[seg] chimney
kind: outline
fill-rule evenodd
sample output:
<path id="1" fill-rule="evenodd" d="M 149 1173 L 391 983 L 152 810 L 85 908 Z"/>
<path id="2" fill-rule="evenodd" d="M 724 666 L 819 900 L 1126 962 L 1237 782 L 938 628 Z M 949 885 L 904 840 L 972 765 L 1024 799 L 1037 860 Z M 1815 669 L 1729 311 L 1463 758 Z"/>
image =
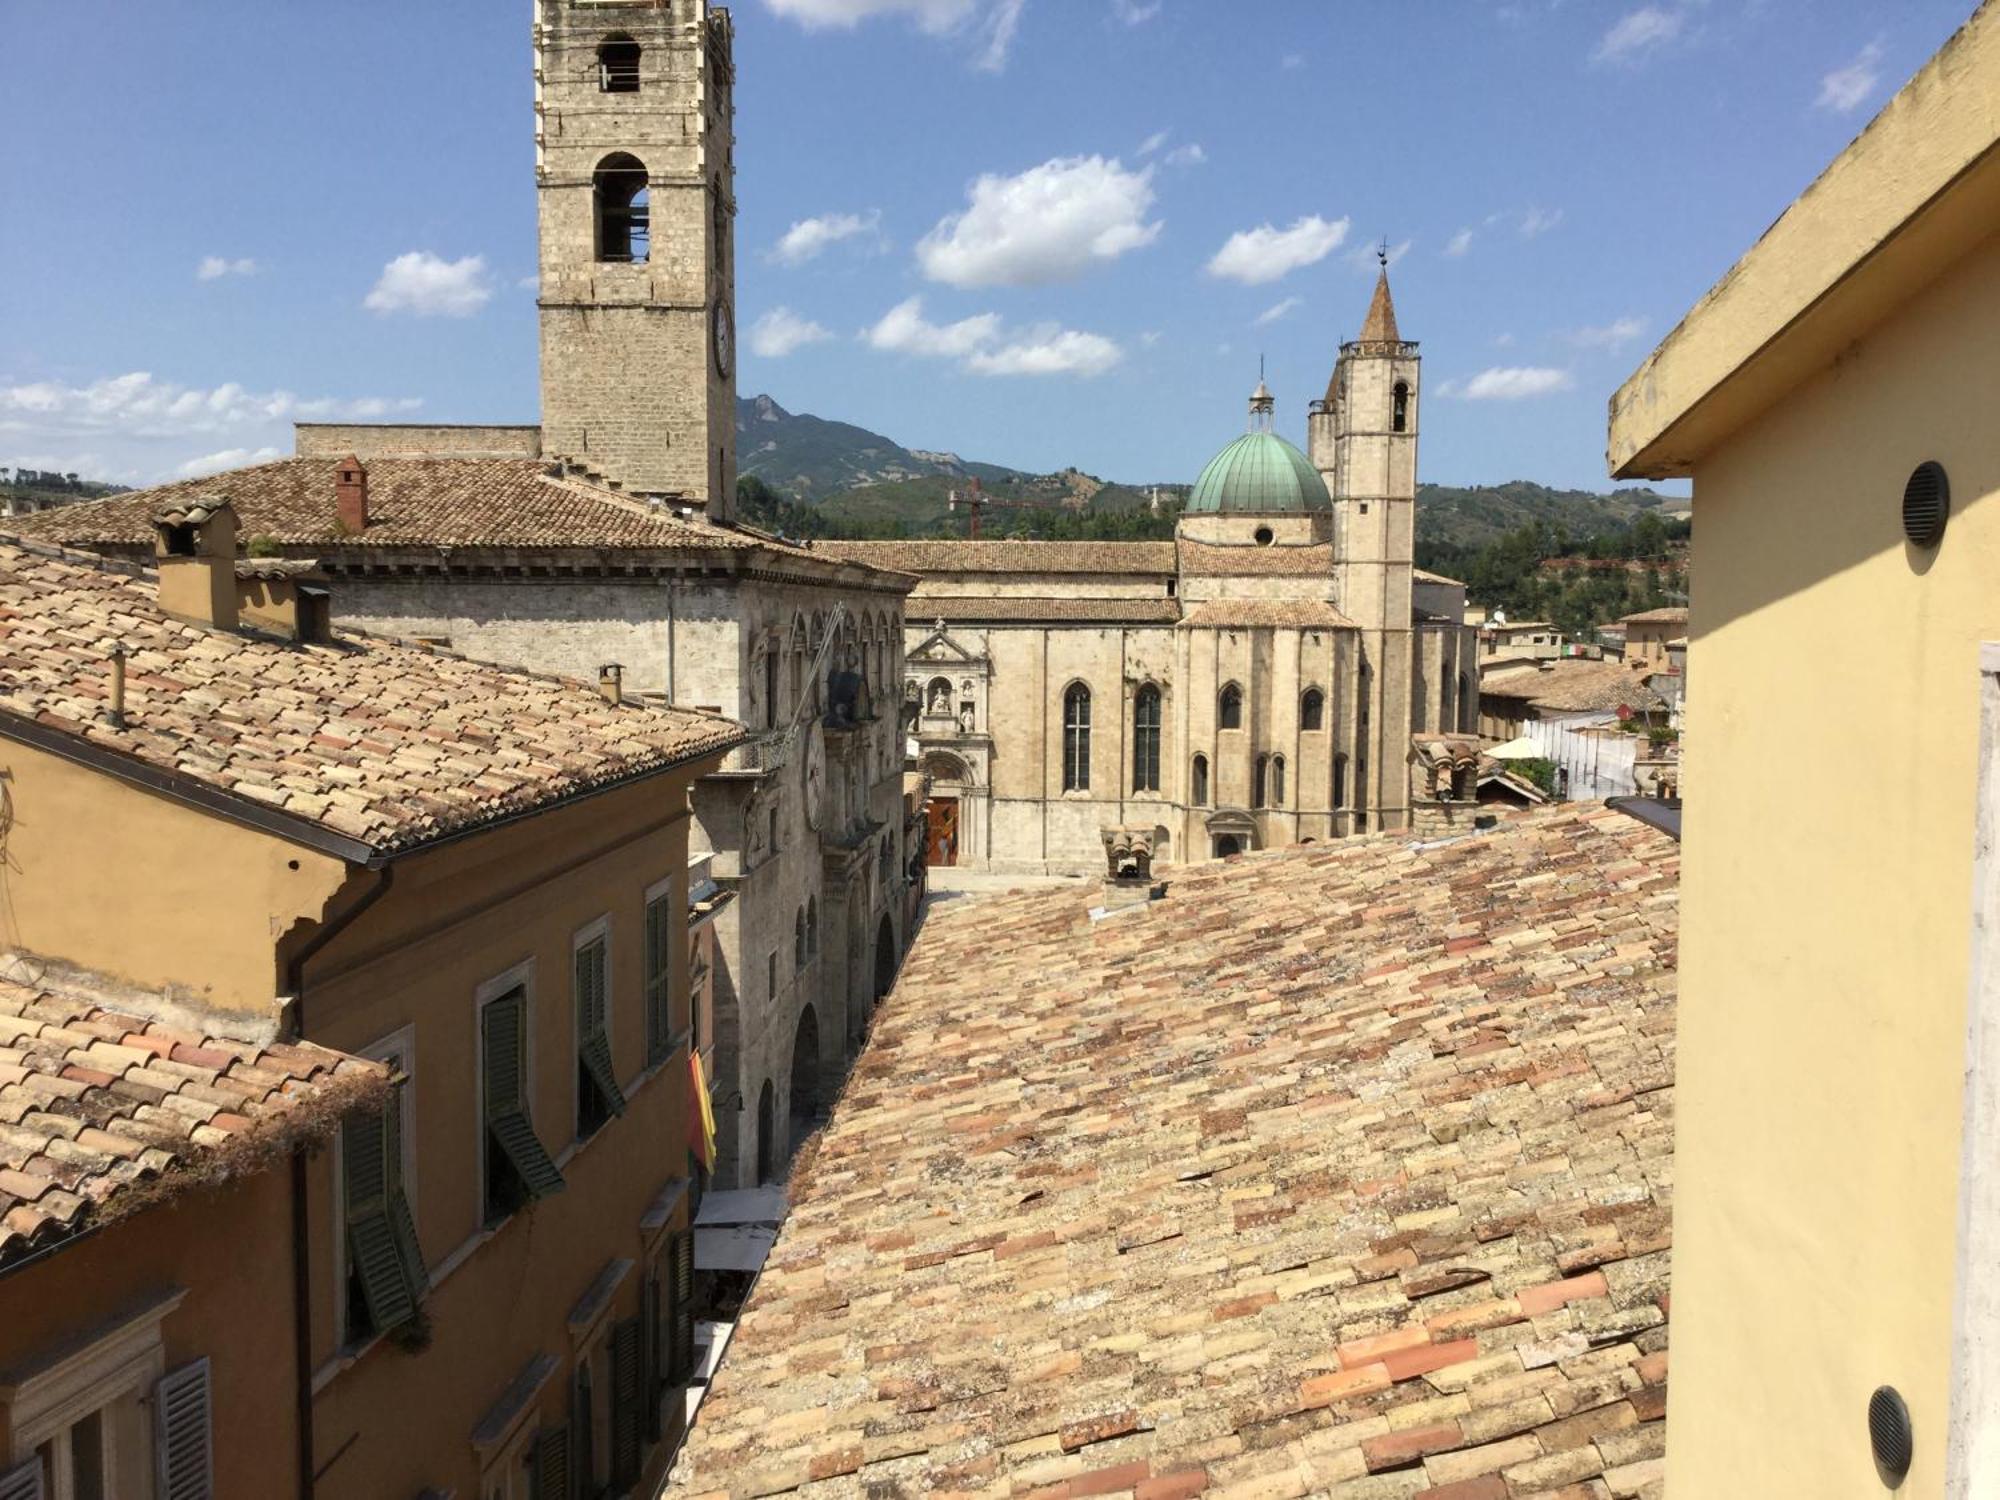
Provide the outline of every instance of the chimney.
<path id="1" fill-rule="evenodd" d="M 155 515 L 158 603 L 163 613 L 188 623 L 226 630 L 236 630 L 239 621 L 236 570 L 237 517 L 227 497 L 202 496 L 169 505 Z"/>
<path id="2" fill-rule="evenodd" d="M 361 534 L 368 525 L 369 514 L 367 470 L 356 456 L 351 455 L 338 463 L 336 477 L 336 514 L 340 530 L 347 534 Z"/>
<path id="3" fill-rule="evenodd" d="M 601 695 L 607 703 L 616 706 L 622 704 L 622 664 L 610 663 L 600 667 L 599 687 Z"/>

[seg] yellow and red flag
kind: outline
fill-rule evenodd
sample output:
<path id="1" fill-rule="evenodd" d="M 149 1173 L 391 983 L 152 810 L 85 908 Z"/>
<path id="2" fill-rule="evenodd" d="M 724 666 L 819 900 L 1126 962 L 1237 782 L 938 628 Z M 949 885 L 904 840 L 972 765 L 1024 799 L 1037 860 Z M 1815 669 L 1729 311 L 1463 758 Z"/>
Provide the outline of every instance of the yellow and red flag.
<path id="1" fill-rule="evenodd" d="M 716 1128 L 711 1098 L 701 1054 L 691 1048 L 689 1053 L 693 1102 L 690 1145 L 698 1154 L 704 1168 L 712 1170 L 715 1162 Z"/>

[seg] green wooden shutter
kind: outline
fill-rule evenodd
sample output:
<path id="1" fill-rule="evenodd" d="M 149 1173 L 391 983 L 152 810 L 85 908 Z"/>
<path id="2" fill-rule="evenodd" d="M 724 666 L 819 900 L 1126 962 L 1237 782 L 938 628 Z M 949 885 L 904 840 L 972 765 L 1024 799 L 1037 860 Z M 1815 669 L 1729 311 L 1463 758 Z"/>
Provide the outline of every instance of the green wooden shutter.
<path id="1" fill-rule="evenodd" d="M 38 1456 L 31 1456 L 25 1463 L 0 1476 L 0 1500 L 44 1500 L 45 1493 L 42 1461 Z"/>
<path id="2" fill-rule="evenodd" d="M 213 1494 L 210 1362 L 204 1357 L 165 1375 L 155 1386 L 154 1401 L 156 1500 L 210 1500 Z"/>
<path id="3" fill-rule="evenodd" d="M 383 1112 L 352 1117 L 342 1125 L 342 1152 L 348 1249 L 373 1329 L 382 1333 L 408 1321 L 416 1312 L 416 1294 L 390 1210 L 392 1121 L 398 1112 L 394 1097 Z M 402 1203 L 399 1185 L 394 1198 Z"/>
<path id="4" fill-rule="evenodd" d="M 660 1315 L 661 1289 L 660 1268 L 656 1265 L 642 1284 L 640 1399 L 645 1439 L 650 1443 L 658 1441 L 662 1435 L 660 1420 L 661 1322 Z"/>
<path id="5" fill-rule="evenodd" d="M 610 1332 L 611 1372 L 612 1376 L 611 1443 L 612 1485 L 615 1490 L 627 1489 L 638 1480 L 643 1451 L 641 1433 L 643 1386 L 641 1364 L 641 1330 L 637 1318 L 616 1324 Z"/>
<path id="6" fill-rule="evenodd" d="M 694 1241 L 692 1231 L 681 1231 L 673 1244 L 674 1272 L 673 1300 L 675 1315 L 673 1358 L 673 1378 L 677 1384 L 684 1384 L 692 1377 L 694 1362 Z"/>
<path id="7" fill-rule="evenodd" d="M 608 954 L 606 940 L 601 937 L 576 951 L 576 968 L 579 1056 L 585 1071 L 611 1114 L 621 1114 L 626 1102 L 616 1079 L 606 1032 Z"/>
<path id="8" fill-rule="evenodd" d="M 385 1115 L 384 1150 L 389 1188 L 386 1208 L 390 1226 L 395 1237 L 412 1298 L 420 1303 L 428 1291 L 428 1271 L 423 1258 L 403 1177 L 404 1150 L 403 1146 L 402 1113 L 408 1081 L 399 1082 Z"/>
<path id="9" fill-rule="evenodd" d="M 537 1437 L 533 1458 L 534 1500 L 569 1500 L 572 1492 L 570 1435 L 567 1425 L 544 1429 Z"/>
<path id="10" fill-rule="evenodd" d="M 669 903 L 663 899 L 647 904 L 645 922 L 645 999 L 648 1027 L 648 1063 L 658 1063 L 666 1057 L 671 1031 L 670 969 L 667 961 L 668 919 Z"/>
<path id="11" fill-rule="evenodd" d="M 485 1048 L 483 1090 L 490 1142 L 507 1160 L 530 1196 L 540 1198 L 562 1190 L 565 1183 L 533 1128 L 525 1107 L 525 993 L 518 989 L 487 1004 L 482 1019 Z"/>

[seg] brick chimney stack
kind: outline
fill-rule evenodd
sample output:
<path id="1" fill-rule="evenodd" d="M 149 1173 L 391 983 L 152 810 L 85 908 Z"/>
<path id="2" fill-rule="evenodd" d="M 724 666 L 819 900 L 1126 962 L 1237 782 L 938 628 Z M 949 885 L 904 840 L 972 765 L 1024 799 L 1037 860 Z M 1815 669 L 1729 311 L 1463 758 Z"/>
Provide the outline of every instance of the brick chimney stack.
<path id="1" fill-rule="evenodd" d="M 358 458 L 351 455 L 339 462 L 336 477 L 336 513 L 340 530 L 350 534 L 358 534 L 366 530 L 369 515 L 367 471 Z"/>

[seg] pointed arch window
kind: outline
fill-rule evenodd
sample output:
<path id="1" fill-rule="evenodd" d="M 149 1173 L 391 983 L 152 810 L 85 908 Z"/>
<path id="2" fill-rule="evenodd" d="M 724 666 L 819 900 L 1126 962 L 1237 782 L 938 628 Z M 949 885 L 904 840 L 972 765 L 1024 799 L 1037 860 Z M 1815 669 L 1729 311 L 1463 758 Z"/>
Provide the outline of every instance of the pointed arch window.
<path id="1" fill-rule="evenodd" d="M 1300 729 L 1304 732 L 1318 732 L 1324 730 L 1325 694 L 1319 688 L 1310 688 L 1302 695 L 1300 710 Z"/>
<path id="2" fill-rule="evenodd" d="M 1286 799 L 1286 764 L 1283 755 L 1274 755 L 1271 761 L 1271 807 L 1284 807 Z"/>
<path id="3" fill-rule="evenodd" d="M 1406 381 L 1397 381 L 1392 390 L 1392 426 L 1395 433 L 1405 433 L 1408 429 L 1410 389 Z"/>
<path id="4" fill-rule="evenodd" d="M 1261 809 L 1267 806 L 1268 785 L 1271 763 L 1271 756 L 1261 755 L 1256 758 L 1254 765 L 1252 797 L 1252 808 Z"/>
<path id="5" fill-rule="evenodd" d="M 1332 805 L 1337 810 L 1343 808 L 1346 802 L 1349 759 L 1345 753 L 1336 755 L 1333 762 Z"/>
<path id="6" fill-rule="evenodd" d="M 819 949 L 819 922 L 816 897 L 809 898 L 806 910 L 805 941 L 806 956 L 809 960 L 817 956 Z"/>
<path id="7" fill-rule="evenodd" d="M 640 70 L 642 50 L 639 44 L 630 37 L 621 34 L 608 37 L 598 47 L 598 71 L 600 91 L 607 93 L 636 93 L 640 91 Z"/>
<path id="8" fill-rule="evenodd" d="M 1190 800 L 1193 806 L 1206 806 L 1209 802 L 1209 762 L 1205 755 L 1197 754 L 1192 759 Z"/>
<path id="9" fill-rule="evenodd" d="M 650 255 L 650 196 L 647 169 L 637 158 L 620 152 L 605 158 L 594 174 L 594 203 L 596 226 L 597 258 L 600 262 L 645 264 Z"/>
<path id="10" fill-rule="evenodd" d="M 1063 788 L 1065 792 L 1090 790 L 1091 716 L 1091 692 L 1084 684 L 1076 683 L 1067 688 L 1064 698 L 1063 761 Z"/>
<path id="11" fill-rule="evenodd" d="M 1238 730 L 1242 729 L 1243 707 L 1243 694 L 1240 686 L 1232 682 L 1222 689 L 1218 703 L 1218 728 L 1225 730 Z"/>
<path id="12" fill-rule="evenodd" d="M 1160 690 L 1151 683 L 1140 688 L 1135 701 L 1133 751 L 1133 791 L 1138 792 L 1158 792 L 1160 788 L 1160 762 L 1162 719 L 1162 702 Z"/>

